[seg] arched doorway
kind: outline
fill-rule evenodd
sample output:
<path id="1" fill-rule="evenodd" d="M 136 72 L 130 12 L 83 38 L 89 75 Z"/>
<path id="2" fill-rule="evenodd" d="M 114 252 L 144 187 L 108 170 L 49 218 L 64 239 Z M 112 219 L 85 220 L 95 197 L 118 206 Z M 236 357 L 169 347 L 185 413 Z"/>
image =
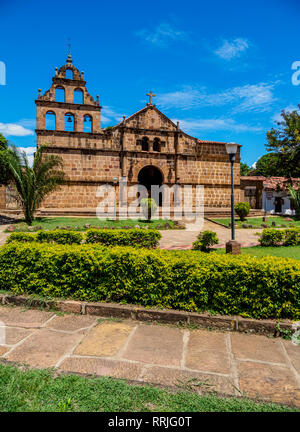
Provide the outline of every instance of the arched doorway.
<path id="1" fill-rule="evenodd" d="M 154 185 L 161 186 L 163 183 L 163 176 L 161 172 L 157 167 L 151 165 L 147 166 L 146 166 L 141 169 L 138 175 L 138 183 L 141 185 L 145 186 L 148 192 L 148 197 L 151 197 L 151 186 Z M 160 206 L 162 205 L 162 193 L 159 193 L 159 196 L 157 204 Z M 141 198 L 143 198 L 142 194 L 141 196 L 140 194 Z"/>

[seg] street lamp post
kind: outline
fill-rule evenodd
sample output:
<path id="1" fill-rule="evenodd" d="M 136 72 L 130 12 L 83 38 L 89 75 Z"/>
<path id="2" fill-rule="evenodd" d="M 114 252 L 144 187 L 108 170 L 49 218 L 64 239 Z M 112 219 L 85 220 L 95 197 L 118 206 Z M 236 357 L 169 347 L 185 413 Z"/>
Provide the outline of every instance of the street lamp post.
<path id="1" fill-rule="evenodd" d="M 229 156 L 230 161 L 231 165 L 231 240 L 226 243 L 226 253 L 239 254 L 241 253 L 241 246 L 235 239 L 235 224 L 234 201 L 234 167 L 235 157 L 237 152 L 238 146 L 236 143 L 226 143 L 226 150 Z"/>

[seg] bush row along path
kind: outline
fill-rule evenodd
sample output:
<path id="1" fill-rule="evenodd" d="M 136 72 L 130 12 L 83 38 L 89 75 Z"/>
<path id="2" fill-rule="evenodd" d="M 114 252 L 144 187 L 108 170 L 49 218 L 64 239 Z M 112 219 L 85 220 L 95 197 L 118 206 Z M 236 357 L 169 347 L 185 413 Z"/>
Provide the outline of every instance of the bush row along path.
<path id="1" fill-rule="evenodd" d="M 287 340 L 271 338 L 266 336 L 182 328 L 173 326 L 149 324 L 131 320 L 101 319 L 92 316 L 71 314 L 57 315 L 53 312 L 5 306 L 0 306 L 1 335 L 0 348 L 0 362 L 10 361 L 37 368 L 54 368 L 60 371 L 108 376 L 140 382 L 193 390 L 199 393 L 214 392 L 229 396 L 245 396 L 300 407 L 300 347 Z"/>
<path id="2" fill-rule="evenodd" d="M 220 243 L 216 247 L 225 247 L 225 243 L 230 239 L 231 233 L 230 229 L 218 225 L 205 219 L 203 227 L 193 227 L 193 230 L 186 229 L 186 230 L 161 230 L 162 238 L 160 242 L 160 248 L 165 249 L 192 249 L 192 243 L 196 240 L 197 236 L 201 230 L 210 230 L 216 232 Z M 263 231 L 260 229 L 236 229 L 236 239 L 241 243 L 243 247 L 248 247 L 258 245 L 258 237 L 255 233 Z M 0 245 L 4 244 L 9 234 L 4 232 L 8 225 L 0 225 Z"/>

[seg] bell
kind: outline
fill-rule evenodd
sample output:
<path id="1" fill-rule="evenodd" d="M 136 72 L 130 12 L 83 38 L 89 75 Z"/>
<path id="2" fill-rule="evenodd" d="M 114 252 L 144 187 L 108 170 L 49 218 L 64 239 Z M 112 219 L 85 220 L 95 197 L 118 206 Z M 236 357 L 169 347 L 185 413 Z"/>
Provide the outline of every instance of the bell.
<path id="1" fill-rule="evenodd" d="M 88 117 L 84 116 L 84 122 L 87 122 L 87 118 Z"/>
<path id="2" fill-rule="evenodd" d="M 67 122 L 72 122 L 72 120 L 71 116 L 69 116 Z"/>

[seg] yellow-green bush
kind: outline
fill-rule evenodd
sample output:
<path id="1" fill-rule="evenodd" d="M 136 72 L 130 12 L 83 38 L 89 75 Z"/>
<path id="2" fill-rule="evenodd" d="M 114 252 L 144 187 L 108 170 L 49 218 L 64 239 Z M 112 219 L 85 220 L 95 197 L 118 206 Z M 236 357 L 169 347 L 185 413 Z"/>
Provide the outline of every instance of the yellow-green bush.
<path id="1" fill-rule="evenodd" d="M 272 228 L 265 229 L 263 230 L 259 239 L 261 246 L 295 246 L 300 244 L 300 227 L 293 227 L 295 228 L 280 229 L 280 230 Z"/>
<path id="2" fill-rule="evenodd" d="M 15 232 L 17 233 L 13 233 L 7 238 L 6 243 L 17 242 L 33 242 L 37 240 L 36 238 L 36 234 L 35 233 L 31 233 Z"/>
<path id="3" fill-rule="evenodd" d="M 102 244 L 106 246 L 137 246 L 149 248 L 154 248 L 158 246 L 158 243 L 161 238 L 161 234 L 158 230 L 146 229 L 148 230 L 138 229 L 118 229 L 114 230 L 108 229 L 89 229 L 86 233 L 86 243 L 92 244 L 97 243 Z"/>
<path id="4" fill-rule="evenodd" d="M 36 233 L 12 233 L 8 238 L 6 242 L 8 243 L 15 242 L 31 242 L 36 241 L 42 243 L 71 244 L 80 244 L 83 239 L 82 233 L 74 231 L 65 230 L 61 230 L 57 229 L 58 230 L 46 231 L 41 230 Z"/>
<path id="5" fill-rule="evenodd" d="M 41 243 L 72 244 L 80 244 L 84 242 L 91 244 L 99 243 L 108 246 L 130 246 L 152 248 L 156 248 L 161 238 L 161 233 L 157 230 L 147 229 L 149 230 L 141 229 L 89 229 L 85 234 L 75 231 L 56 229 L 58 230 L 46 231 L 42 230 L 35 233 L 14 233 L 9 236 L 6 243 L 16 242 L 31 242 L 35 241 Z"/>
<path id="6" fill-rule="evenodd" d="M 0 289 L 9 290 L 17 294 L 37 294 L 45 296 L 70 298 L 87 301 L 113 301 L 194 311 L 212 310 L 224 314 L 238 314 L 260 318 L 283 318 L 300 319 L 300 263 L 296 260 L 271 257 L 258 258 L 247 256 L 234 256 L 202 253 L 194 251 L 178 252 L 125 247 L 116 247 L 108 248 L 101 245 L 63 245 L 12 242 L 0 248 Z"/>

